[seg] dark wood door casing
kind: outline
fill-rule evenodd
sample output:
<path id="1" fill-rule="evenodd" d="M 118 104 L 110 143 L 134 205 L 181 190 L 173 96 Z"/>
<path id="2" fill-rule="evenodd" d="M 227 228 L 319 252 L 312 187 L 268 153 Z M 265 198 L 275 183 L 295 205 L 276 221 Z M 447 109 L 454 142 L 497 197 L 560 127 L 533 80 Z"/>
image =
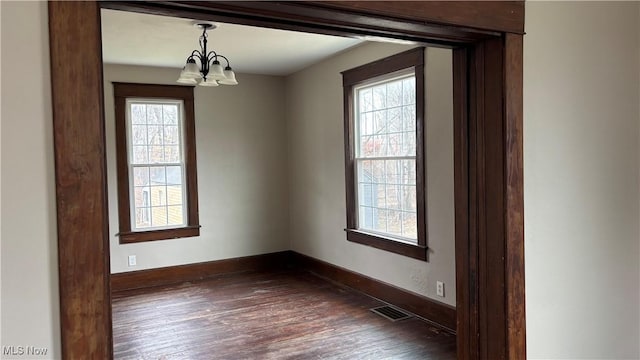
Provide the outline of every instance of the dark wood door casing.
<path id="1" fill-rule="evenodd" d="M 352 36 L 372 35 L 416 40 L 454 48 L 454 77 L 456 200 L 456 263 L 458 293 L 457 328 L 459 359 L 525 359 L 524 264 L 522 154 L 522 31 L 524 27 L 524 2 L 518 2 L 222 2 L 124 2 L 120 3 L 70 2 L 49 2 L 49 11 L 57 205 L 62 353 L 64 358 L 112 358 L 108 224 L 101 61 L 100 6 L 142 12 Z"/>

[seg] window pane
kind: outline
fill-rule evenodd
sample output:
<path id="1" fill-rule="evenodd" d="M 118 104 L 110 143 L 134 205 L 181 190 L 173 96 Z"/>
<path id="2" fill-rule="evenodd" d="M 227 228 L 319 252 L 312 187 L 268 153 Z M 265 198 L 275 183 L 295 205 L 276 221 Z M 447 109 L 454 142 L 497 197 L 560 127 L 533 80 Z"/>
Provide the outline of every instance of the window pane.
<path id="1" fill-rule="evenodd" d="M 375 228 L 371 230 L 374 230 L 380 232 L 387 232 L 387 211 L 384 209 L 374 208 L 373 210 L 374 224 Z"/>
<path id="2" fill-rule="evenodd" d="M 179 146 L 165 146 L 164 149 L 164 162 L 169 163 L 176 163 L 180 162 L 180 150 Z"/>
<path id="3" fill-rule="evenodd" d="M 376 135 L 372 137 L 373 141 L 373 152 L 375 157 L 380 157 L 386 155 L 386 151 L 385 140 L 384 135 Z"/>
<path id="4" fill-rule="evenodd" d="M 132 125 L 131 140 L 133 145 L 147 145 L 147 126 L 145 125 Z"/>
<path id="5" fill-rule="evenodd" d="M 409 77 L 411 78 L 404 79 L 403 82 L 403 104 L 415 104 L 416 97 L 415 92 L 415 77 Z"/>
<path id="6" fill-rule="evenodd" d="M 379 110 L 373 112 L 373 129 L 372 129 L 374 134 L 380 134 L 388 132 L 387 127 L 386 114 L 386 110 Z"/>
<path id="7" fill-rule="evenodd" d="M 179 143 L 179 131 L 178 126 L 164 126 L 164 144 L 174 145 L 178 145 Z"/>
<path id="8" fill-rule="evenodd" d="M 375 155 L 375 149 L 374 140 L 372 136 L 364 136 L 360 138 L 360 157 L 371 157 Z"/>
<path id="9" fill-rule="evenodd" d="M 146 105 L 142 104 L 132 104 L 131 107 L 131 113 L 130 111 L 131 119 L 131 123 L 134 124 L 145 124 L 146 122 Z"/>
<path id="10" fill-rule="evenodd" d="M 387 112 L 387 120 L 388 124 L 389 132 L 398 132 L 403 131 L 403 127 L 402 108 L 398 107 L 394 108 L 390 108 Z"/>
<path id="11" fill-rule="evenodd" d="M 134 187 L 134 203 L 135 207 L 149 206 L 148 199 L 148 191 L 149 190 L 145 191 L 146 187 Z"/>
<path id="12" fill-rule="evenodd" d="M 399 187 L 395 185 L 387 185 L 385 186 L 386 196 L 386 207 L 389 209 L 401 209 L 401 198 L 399 195 Z"/>
<path id="13" fill-rule="evenodd" d="M 150 193 L 151 205 L 154 206 L 162 206 L 166 205 L 166 186 L 154 186 L 150 187 Z"/>
<path id="14" fill-rule="evenodd" d="M 184 219 L 183 208 L 182 206 L 168 206 L 167 209 L 168 221 L 168 225 L 181 225 L 184 223 Z"/>
<path id="15" fill-rule="evenodd" d="M 150 223 L 151 215 L 150 217 L 151 211 L 152 210 L 148 207 L 144 207 L 142 208 L 136 208 L 135 215 L 135 228 L 139 229 L 140 228 L 146 228 L 151 226 L 151 221 Z"/>
<path id="16" fill-rule="evenodd" d="M 372 90 L 369 88 L 359 91 L 358 94 L 360 99 L 359 110 L 361 112 L 367 112 L 373 110 Z"/>
<path id="17" fill-rule="evenodd" d="M 359 228 L 364 229 L 371 230 L 375 230 L 375 220 L 373 214 L 373 208 L 369 207 L 360 206 L 359 209 Z"/>
<path id="18" fill-rule="evenodd" d="M 149 162 L 148 159 L 148 147 L 146 146 L 133 146 L 133 156 L 132 163 L 135 164 L 145 164 Z"/>
<path id="19" fill-rule="evenodd" d="M 416 186 L 402 186 L 400 187 L 402 199 L 402 209 L 406 211 L 411 211 L 416 212 L 416 199 L 417 201 L 416 192 Z"/>
<path id="20" fill-rule="evenodd" d="M 387 210 L 387 232 L 393 235 L 400 236 L 402 235 L 402 215 L 400 211 Z"/>
<path id="21" fill-rule="evenodd" d="M 178 184 L 176 185 L 182 184 L 182 167 L 180 166 L 167 166 L 166 169 L 166 180 L 167 184 Z"/>
<path id="22" fill-rule="evenodd" d="M 403 123 L 404 131 L 411 132 L 415 132 L 416 130 L 416 114 L 415 110 L 416 110 L 414 105 L 409 105 L 411 106 L 403 106 L 402 111 Z"/>
<path id="23" fill-rule="evenodd" d="M 386 108 L 386 86 L 385 84 L 373 87 L 373 109 L 375 110 L 382 109 Z"/>
<path id="24" fill-rule="evenodd" d="M 151 185 L 165 185 L 166 183 L 165 171 L 165 167 L 161 166 L 155 166 L 150 168 L 150 181 Z"/>
<path id="25" fill-rule="evenodd" d="M 163 116 L 164 124 L 178 124 L 178 105 L 170 104 L 172 105 L 163 105 Z"/>
<path id="26" fill-rule="evenodd" d="M 387 155 L 392 156 L 401 156 L 405 154 L 403 140 L 403 133 L 393 133 L 388 135 Z"/>
<path id="27" fill-rule="evenodd" d="M 149 168 L 147 167 L 134 167 L 133 170 L 133 180 L 134 186 L 141 186 L 148 185 L 149 183 Z"/>
<path id="28" fill-rule="evenodd" d="M 163 122 L 163 115 L 162 117 L 163 109 L 163 105 L 151 104 L 147 104 L 147 123 L 150 124 L 162 124 Z"/>
<path id="29" fill-rule="evenodd" d="M 398 80 L 387 83 L 387 107 L 394 107 L 402 105 L 402 80 Z"/>
<path id="30" fill-rule="evenodd" d="M 359 118 L 360 120 L 360 136 L 366 135 L 370 135 L 374 133 L 373 128 L 373 120 L 372 113 L 368 112 L 366 113 L 361 113 Z"/>
<path id="31" fill-rule="evenodd" d="M 357 171 L 358 191 L 357 195 L 359 228 L 411 239 L 417 239 L 417 223 L 414 216 L 403 215 L 408 212 L 415 213 L 417 206 L 416 188 L 415 183 L 416 179 L 415 160 L 395 159 L 381 160 L 356 160 Z M 406 223 L 408 228 L 404 229 Z"/>
<path id="32" fill-rule="evenodd" d="M 167 186 L 167 205 L 181 205 L 182 203 L 183 198 L 182 197 L 183 195 L 182 191 L 183 189 L 181 185 L 173 185 L 171 186 Z"/>
<path id="33" fill-rule="evenodd" d="M 416 164 L 415 160 L 403 160 L 402 165 L 403 173 L 402 171 L 401 183 L 409 185 L 416 185 Z"/>
<path id="34" fill-rule="evenodd" d="M 164 157 L 164 147 L 162 146 L 149 146 L 149 159 L 148 163 L 154 164 L 157 163 L 161 163 L 165 162 Z"/>
<path id="35" fill-rule="evenodd" d="M 416 154 L 416 133 L 414 132 L 404 132 L 406 133 L 402 133 L 403 140 L 402 141 L 402 149 L 401 154 L 407 156 L 415 156 Z"/>
<path id="36" fill-rule="evenodd" d="M 160 226 L 166 226 L 167 224 L 167 208 L 164 206 L 160 207 L 152 207 L 151 210 L 151 226 L 155 227 Z"/>
<path id="37" fill-rule="evenodd" d="M 163 127 L 161 126 L 151 125 L 149 126 L 148 127 L 148 144 L 151 145 L 161 145 L 164 143 L 163 140 Z"/>
<path id="38" fill-rule="evenodd" d="M 402 236 L 409 239 L 414 239 L 417 244 L 417 218 L 416 213 L 404 212 L 402 214 L 403 227 L 402 225 Z"/>

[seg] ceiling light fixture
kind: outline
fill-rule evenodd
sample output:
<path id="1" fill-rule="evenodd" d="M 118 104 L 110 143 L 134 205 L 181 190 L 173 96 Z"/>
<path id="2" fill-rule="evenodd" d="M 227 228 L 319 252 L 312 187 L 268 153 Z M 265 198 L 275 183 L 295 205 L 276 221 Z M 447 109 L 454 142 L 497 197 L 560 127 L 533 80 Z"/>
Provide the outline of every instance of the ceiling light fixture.
<path id="1" fill-rule="evenodd" d="M 178 83 L 194 85 L 198 84 L 202 86 L 234 85 L 238 84 L 228 59 L 224 56 L 213 51 L 207 52 L 207 30 L 213 30 L 218 26 L 212 23 L 197 22 L 193 25 L 203 30 L 202 34 L 199 39 L 200 50 L 194 50 L 186 60 L 186 64 L 183 68 L 177 81 Z M 226 66 L 224 69 L 217 58 L 225 59 Z"/>

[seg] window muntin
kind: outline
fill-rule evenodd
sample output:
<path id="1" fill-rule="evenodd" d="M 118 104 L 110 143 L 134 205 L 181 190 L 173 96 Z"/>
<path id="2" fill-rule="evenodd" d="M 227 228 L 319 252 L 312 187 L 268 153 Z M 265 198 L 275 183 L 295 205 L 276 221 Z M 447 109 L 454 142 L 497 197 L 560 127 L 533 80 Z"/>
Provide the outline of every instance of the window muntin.
<path id="1" fill-rule="evenodd" d="M 184 159 L 184 122 L 183 101 L 166 99 L 160 100 L 131 98 L 126 100 L 127 116 L 127 145 L 129 174 L 133 174 L 129 178 L 130 193 L 131 231 L 143 231 L 181 227 L 186 226 L 188 222 L 185 166 Z"/>
<path id="2" fill-rule="evenodd" d="M 415 73 L 413 69 L 408 69 L 388 79 L 362 84 L 354 88 L 354 102 L 355 156 L 357 192 L 358 229 L 392 238 L 396 240 L 417 244 L 417 236 L 416 151 L 416 106 Z"/>

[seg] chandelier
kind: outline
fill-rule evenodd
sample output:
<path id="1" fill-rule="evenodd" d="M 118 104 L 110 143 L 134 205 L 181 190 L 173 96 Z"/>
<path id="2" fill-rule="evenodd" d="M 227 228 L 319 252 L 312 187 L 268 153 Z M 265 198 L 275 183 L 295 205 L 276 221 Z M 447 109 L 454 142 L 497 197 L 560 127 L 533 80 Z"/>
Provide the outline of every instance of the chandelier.
<path id="1" fill-rule="evenodd" d="M 207 52 L 207 30 L 214 29 L 218 26 L 212 23 L 204 23 L 198 22 L 193 25 L 203 30 L 202 34 L 199 39 L 200 50 L 194 50 L 188 57 L 177 82 L 183 84 L 207 86 L 230 85 L 238 85 L 235 74 L 230 66 L 229 60 L 224 56 L 213 51 Z M 223 68 L 219 61 L 219 58 L 226 62 L 226 67 Z"/>

